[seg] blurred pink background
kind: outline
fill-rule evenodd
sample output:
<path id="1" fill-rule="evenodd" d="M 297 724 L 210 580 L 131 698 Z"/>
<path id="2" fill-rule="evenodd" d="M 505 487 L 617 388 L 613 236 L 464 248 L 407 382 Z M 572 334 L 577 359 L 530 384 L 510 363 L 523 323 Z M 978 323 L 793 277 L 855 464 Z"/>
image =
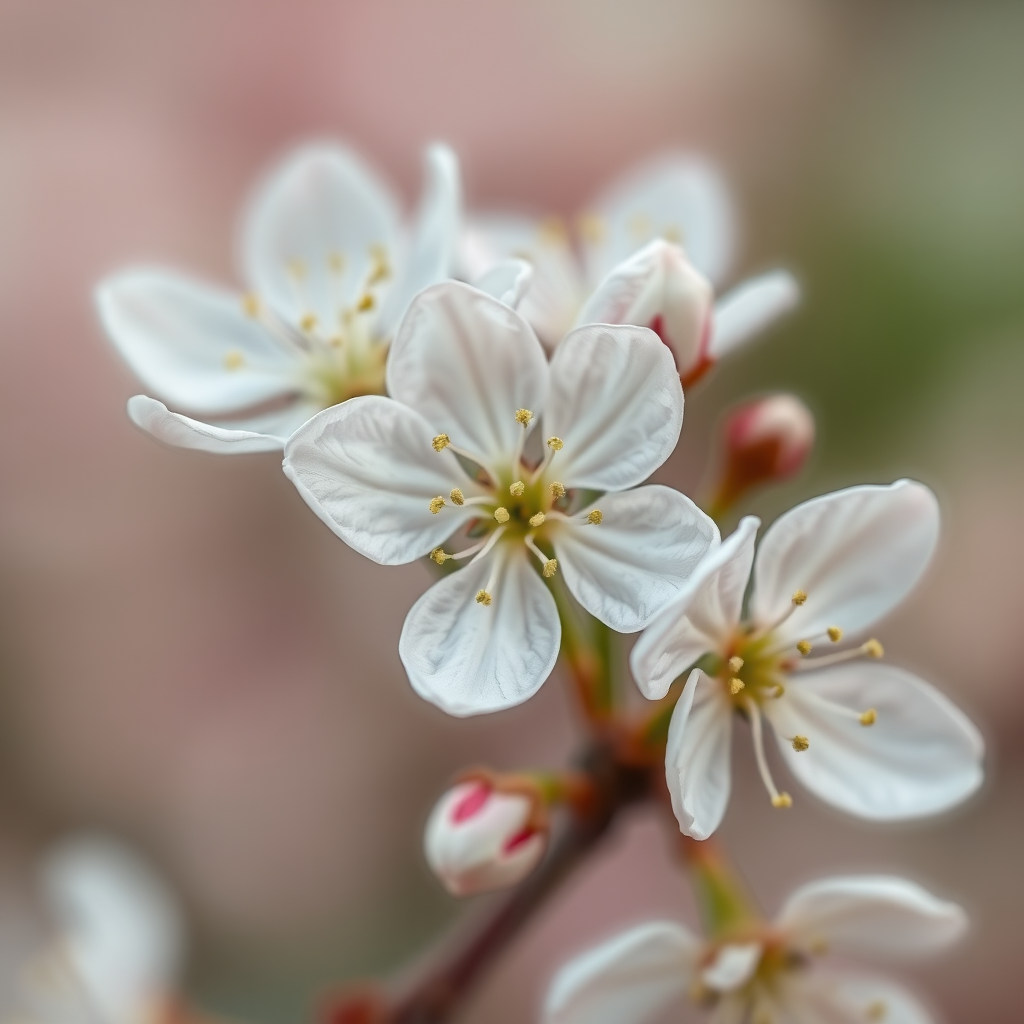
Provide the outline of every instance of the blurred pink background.
<path id="1" fill-rule="evenodd" d="M 1024 93 L 1024 9 L 1010 5 L 816 4 L 804 0 L 437 2 L 0 0 L 0 625 L 0 891 L 16 890 L 36 849 L 73 826 L 104 825 L 138 841 L 180 886 L 196 937 L 190 985 L 208 1007 L 268 1021 L 294 1019 L 328 981 L 398 966 L 456 912 L 419 863 L 421 822 L 453 771 L 470 761 L 506 766 L 559 763 L 573 744 L 574 712 L 557 676 L 528 706 L 482 720 L 450 721 L 412 696 L 396 654 L 405 612 L 429 576 L 422 566 L 383 570 L 343 547 L 307 510 L 270 455 L 220 458 L 161 449 L 130 426 L 123 404 L 137 387 L 98 331 L 89 291 L 104 272 L 143 259 L 232 282 L 234 217 L 253 178 L 288 145 L 312 136 L 340 136 L 363 150 L 413 201 L 423 143 L 443 138 L 461 154 L 469 204 L 571 212 L 631 162 L 673 145 L 714 154 L 733 181 L 746 230 L 744 270 L 788 263 L 805 279 L 807 308 L 763 345 L 747 368 L 728 368 L 689 400 L 681 450 L 660 475 L 695 494 L 721 405 L 760 387 L 793 386 L 822 417 L 822 442 L 813 473 L 760 502 L 762 515 L 835 485 L 915 474 L 938 490 L 946 514 L 943 549 L 928 583 L 881 633 L 894 660 L 934 679 L 980 723 L 992 746 L 987 790 L 957 815 L 909 827 L 866 829 L 803 798 L 781 828 L 745 764 L 723 836 L 769 911 L 802 879 L 849 869 L 902 871 L 967 906 L 976 924 L 968 946 L 918 978 L 950 1021 L 1015 1022 L 1024 901 L 1021 879 L 1024 694 L 1018 650 L 1022 582 L 1020 374 L 1023 368 L 1024 150 L 1017 125 Z M 551 971 L 573 949 L 645 914 L 691 914 L 684 879 L 672 866 L 658 825 L 642 818 L 623 831 L 547 912 L 482 989 L 467 1019 L 528 1020 Z M 867 305 L 893 344 L 850 335 L 847 310 Z M 843 271 L 851 245 L 893 261 L 862 280 Z M 886 281 L 913 282 L 918 307 L 887 307 Z M 949 310 L 952 325 L 933 337 L 916 329 Z"/>

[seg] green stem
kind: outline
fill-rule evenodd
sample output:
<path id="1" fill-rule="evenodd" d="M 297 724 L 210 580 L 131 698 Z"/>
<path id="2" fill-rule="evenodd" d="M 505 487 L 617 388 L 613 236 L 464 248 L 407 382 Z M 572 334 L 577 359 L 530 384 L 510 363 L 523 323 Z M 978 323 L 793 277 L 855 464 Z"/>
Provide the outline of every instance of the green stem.
<path id="1" fill-rule="evenodd" d="M 561 581 L 553 581 L 551 588 L 558 609 L 562 633 L 561 652 L 571 672 L 587 716 L 593 721 L 603 721 L 608 719 L 615 707 L 615 688 L 611 670 L 611 634 L 608 628 L 578 607 Z"/>
<path id="2" fill-rule="evenodd" d="M 698 841 L 682 835 L 684 858 L 690 870 L 690 876 L 705 933 L 710 939 L 718 938 L 743 929 L 760 919 L 760 914 L 746 884 L 728 860 L 722 848 L 711 840 Z"/>

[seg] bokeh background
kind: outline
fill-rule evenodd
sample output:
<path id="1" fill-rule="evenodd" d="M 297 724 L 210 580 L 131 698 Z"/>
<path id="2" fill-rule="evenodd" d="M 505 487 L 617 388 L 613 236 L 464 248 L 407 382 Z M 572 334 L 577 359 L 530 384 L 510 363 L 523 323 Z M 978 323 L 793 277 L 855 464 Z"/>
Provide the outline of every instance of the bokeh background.
<path id="1" fill-rule="evenodd" d="M 310 514 L 270 456 L 219 458 L 161 449 L 129 425 L 123 403 L 137 388 L 98 331 L 89 290 L 104 272 L 143 258 L 232 282 L 235 214 L 253 178 L 289 144 L 317 135 L 353 142 L 413 201 L 424 142 L 441 137 L 461 153 L 469 205 L 570 213 L 635 160 L 678 146 L 713 154 L 733 184 L 745 231 L 740 272 L 786 264 L 800 276 L 807 298 L 799 313 L 689 396 L 681 449 L 660 476 L 698 495 L 723 407 L 754 391 L 794 389 L 817 413 L 820 443 L 808 473 L 754 503 L 764 517 L 834 486 L 914 475 L 936 488 L 945 510 L 941 553 L 926 583 L 880 634 L 894 660 L 935 680 L 982 725 L 990 746 L 987 788 L 958 814 L 913 826 L 869 828 L 838 817 L 805 795 L 782 824 L 745 764 L 722 835 L 769 912 L 802 879 L 848 869 L 904 872 L 971 910 L 971 941 L 945 961 L 911 975 L 950 1021 L 1019 1022 L 1019 967 L 1024 937 L 1024 681 L 1021 667 L 1024 423 L 1024 5 L 983 0 L 967 3 L 765 0 L 487 0 L 287 0 L 0 0 L 0 916 L 33 916 L 28 880 L 39 849 L 75 828 L 102 826 L 139 844 L 179 888 L 193 927 L 187 990 L 208 1009 L 268 1024 L 301 1020 L 329 983 L 398 967 L 462 912 L 427 875 L 418 848 L 424 815 L 455 769 L 484 759 L 497 766 L 558 764 L 574 743 L 574 709 L 557 675 L 528 706 L 483 720 L 451 721 L 413 697 L 395 652 L 403 614 L 429 578 L 423 566 L 383 570 L 347 550 Z M 645 915 L 693 913 L 659 823 L 633 818 L 549 907 L 480 991 L 466 1018 L 508 1024 L 530 1020 L 550 973 L 569 952 Z"/>

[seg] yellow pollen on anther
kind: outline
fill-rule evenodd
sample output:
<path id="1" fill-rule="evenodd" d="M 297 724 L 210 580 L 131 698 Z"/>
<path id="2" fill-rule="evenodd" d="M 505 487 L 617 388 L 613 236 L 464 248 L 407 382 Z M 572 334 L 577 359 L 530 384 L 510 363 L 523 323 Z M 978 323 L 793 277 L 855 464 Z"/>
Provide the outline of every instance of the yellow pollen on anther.
<path id="1" fill-rule="evenodd" d="M 445 505 L 445 501 L 443 497 L 439 495 L 431 499 L 429 505 L 429 509 L 432 514 L 438 514 Z"/>
<path id="2" fill-rule="evenodd" d="M 877 712 L 875 708 L 870 708 L 862 713 L 859 717 L 860 724 L 865 727 L 868 727 L 874 725 L 877 719 Z"/>
<path id="3" fill-rule="evenodd" d="M 432 550 L 429 556 L 436 564 L 441 565 L 446 561 L 452 558 L 453 556 L 446 553 L 439 547 Z"/>
<path id="4" fill-rule="evenodd" d="M 371 286 L 376 285 L 389 278 L 391 274 L 390 268 L 386 260 L 377 258 L 370 272 L 367 283 Z"/>
<path id="5" fill-rule="evenodd" d="M 796 643 L 796 647 L 801 655 L 806 656 L 812 651 L 812 644 L 806 640 L 802 640 Z"/>
<path id="6" fill-rule="evenodd" d="M 772 691 L 770 695 L 774 698 L 778 699 L 785 695 L 785 686 L 779 682 L 774 682 L 769 686 Z"/>
<path id="7" fill-rule="evenodd" d="M 662 232 L 662 236 L 664 240 L 677 245 L 681 245 L 683 241 L 683 231 L 676 225 L 670 224 L 665 226 Z"/>
<path id="8" fill-rule="evenodd" d="M 728 666 L 731 672 L 735 674 L 741 670 L 744 664 L 744 660 L 741 656 L 734 655 L 728 659 Z"/>
<path id="9" fill-rule="evenodd" d="M 519 408 L 515 414 L 515 421 L 525 428 L 529 425 L 533 418 L 533 414 L 531 410 L 523 408 Z"/>
<path id="10" fill-rule="evenodd" d="M 587 244 L 596 245 L 603 243 L 606 234 L 604 221 L 596 214 L 592 213 L 584 213 L 579 217 L 577 225 L 580 236 Z"/>
<path id="11" fill-rule="evenodd" d="M 550 245 L 565 245 L 569 242 L 565 226 L 561 219 L 557 216 L 551 216 L 544 219 L 539 226 L 539 235 L 541 242 Z"/>
<path id="12" fill-rule="evenodd" d="M 588 522 L 593 525 L 600 525 L 603 521 L 603 513 L 598 509 L 594 509 L 588 514 L 587 519 Z"/>
<path id="13" fill-rule="evenodd" d="M 772 806 L 776 808 L 790 808 L 793 802 L 791 797 L 787 792 L 783 792 L 771 798 Z"/>
<path id="14" fill-rule="evenodd" d="M 375 304 L 375 300 L 372 294 L 368 293 L 364 293 L 358 301 L 356 305 L 357 312 L 366 312 L 373 309 Z"/>
<path id="15" fill-rule="evenodd" d="M 745 688 L 744 680 L 734 677 L 729 682 L 728 686 L 730 694 L 736 695 Z"/>
<path id="16" fill-rule="evenodd" d="M 494 511 L 493 518 L 500 524 L 504 524 L 509 521 L 510 515 L 507 509 L 503 507 L 499 507 Z"/>
<path id="17" fill-rule="evenodd" d="M 515 497 L 521 497 L 525 490 L 525 485 L 523 481 L 519 480 L 512 483 L 509 488 L 510 494 Z"/>
<path id="18" fill-rule="evenodd" d="M 862 647 L 863 653 L 869 657 L 874 658 L 881 658 L 884 654 L 884 648 L 878 640 L 874 639 L 869 639 Z"/>
<path id="19" fill-rule="evenodd" d="M 224 368 L 230 371 L 235 371 L 241 368 L 245 362 L 244 356 L 239 350 L 233 349 L 225 353 L 223 360 Z"/>
<path id="20" fill-rule="evenodd" d="M 546 440 L 546 445 L 554 452 L 560 451 L 564 446 L 564 442 L 558 436 L 552 436 Z"/>
<path id="21" fill-rule="evenodd" d="M 884 1021 L 888 1013 L 888 1008 L 886 1003 L 881 1000 L 877 1000 L 869 1004 L 865 1009 L 865 1019 L 870 1022 L 880 1022 Z"/>
<path id="22" fill-rule="evenodd" d="M 808 596 L 805 591 L 799 589 L 792 595 L 792 603 L 797 606 L 803 605 L 806 601 Z"/>
<path id="23" fill-rule="evenodd" d="M 630 217 L 628 224 L 628 228 L 630 232 L 635 238 L 640 239 L 651 232 L 651 222 L 649 217 L 644 213 L 636 213 Z"/>
<path id="24" fill-rule="evenodd" d="M 827 633 L 831 641 L 836 643 L 842 640 L 843 634 L 843 630 L 837 626 L 833 626 L 827 628 Z"/>
<path id="25" fill-rule="evenodd" d="M 801 752 L 806 751 L 809 747 L 809 741 L 807 737 L 802 735 L 796 735 L 792 738 L 791 742 L 793 750 L 797 752 Z"/>
<path id="26" fill-rule="evenodd" d="M 287 262 L 287 270 L 296 280 L 301 280 L 305 278 L 307 271 L 306 265 L 302 260 L 294 259 Z"/>
<path id="27" fill-rule="evenodd" d="M 536 528 L 542 525 L 545 521 L 546 517 L 543 512 L 538 512 L 529 519 L 529 523 L 531 527 Z"/>
<path id="28" fill-rule="evenodd" d="M 453 488 L 450 492 L 449 496 L 451 501 L 458 506 L 464 505 L 465 499 L 463 491 L 459 488 Z"/>
<path id="29" fill-rule="evenodd" d="M 316 315 L 311 313 L 306 313 L 301 319 L 299 323 L 300 328 L 305 332 L 311 332 L 317 325 L 318 321 Z"/>
<path id="30" fill-rule="evenodd" d="M 434 437 L 431 443 L 434 450 L 439 453 L 451 444 L 449 435 L 442 433 Z"/>
<path id="31" fill-rule="evenodd" d="M 555 481 L 550 484 L 549 489 L 552 496 L 556 500 L 564 497 L 566 493 L 566 489 L 562 483 L 558 481 Z"/>
<path id="32" fill-rule="evenodd" d="M 243 312 L 249 317 L 254 318 L 258 316 L 260 311 L 260 302 L 258 297 L 252 293 L 246 293 L 242 298 L 242 304 Z"/>
<path id="33" fill-rule="evenodd" d="M 542 569 L 542 574 L 544 578 L 551 578 L 556 572 L 558 567 L 558 563 L 557 559 L 553 558 L 545 562 Z"/>
<path id="34" fill-rule="evenodd" d="M 328 254 L 327 259 L 327 265 L 330 271 L 336 274 L 340 274 L 345 269 L 345 261 L 344 256 L 340 253 L 335 251 Z"/>
<path id="35" fill-rule="evenodd" d="M 492 597 L 490 593 L 482 589 L 477 592 L 475 599 L 476 603 L 485 606 L 490 606 L 492 603 Z"/>

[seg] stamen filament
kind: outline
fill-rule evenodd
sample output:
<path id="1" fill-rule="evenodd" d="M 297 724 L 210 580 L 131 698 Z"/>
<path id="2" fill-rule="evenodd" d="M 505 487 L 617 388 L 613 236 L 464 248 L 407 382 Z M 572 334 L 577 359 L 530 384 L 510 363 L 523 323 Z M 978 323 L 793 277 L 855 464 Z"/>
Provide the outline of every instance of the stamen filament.
<path id="1" fill-rule="evenodd" d="M 815 658 L 807 658 L 798 663 L 798 667 L 804 669 L 815 669 L 864 657 L 880 657 L 882 653 L 881 645 L 876 640 L 870 640 L 858 647 Z"/>
<path id="2" fill-rule="evenodd" d="M 753 637 L 762 637 L 772 632 L 788 619 L 797 609 L 806 603 L 808 596 L 803 590 L 797 590 L 792 597 L 790 605 L 782 615 L 772 622 L 761 626 L 755 630 Z"/>
<path id="3" fill-rule="evenodd" d="M 545 578 L 549 578 L 553 576 L 557 570 L 558 564 L 557 559 L 548 557 L 537 545 L 534 540 L 532 535 L 528 534 L 524 537 L 524 541 L 529 550 L 535 555 L 542 565 L 542 574 Z"/>
<path id="4" fill-rule="evenodd" d="M 802 700 L 811 702 L 828 711 L 856 721 L 860 724 L 866 726 L 873 725 L 877 717 L 877 713 L 874 708 L 870 708 L 863 712 L 856 711 L 822 696 L 806 687 L 802 687 L 800 692 Z"/>
<path id="5" fill-rule="evenodd" d="M 501 526 L 495 530 L 479 549 L 472 560 L 469 564 L 472 564 L 484 558 L 490 551 L 508 527 Z"/>
<path id="6" fill-rule="evenodd" d="M 778 808 L 791 807 L 792 800 L 788 793 L 780 792 L 776 787 L 771 775 L 765 754 L 763 736 L 763 729 L 761 713 L 755 701 L 748 698 L 745 703 L 750 717 L 752 736 L 756 763 L 763 782 L 770 796 L 772 805 Z"/>

